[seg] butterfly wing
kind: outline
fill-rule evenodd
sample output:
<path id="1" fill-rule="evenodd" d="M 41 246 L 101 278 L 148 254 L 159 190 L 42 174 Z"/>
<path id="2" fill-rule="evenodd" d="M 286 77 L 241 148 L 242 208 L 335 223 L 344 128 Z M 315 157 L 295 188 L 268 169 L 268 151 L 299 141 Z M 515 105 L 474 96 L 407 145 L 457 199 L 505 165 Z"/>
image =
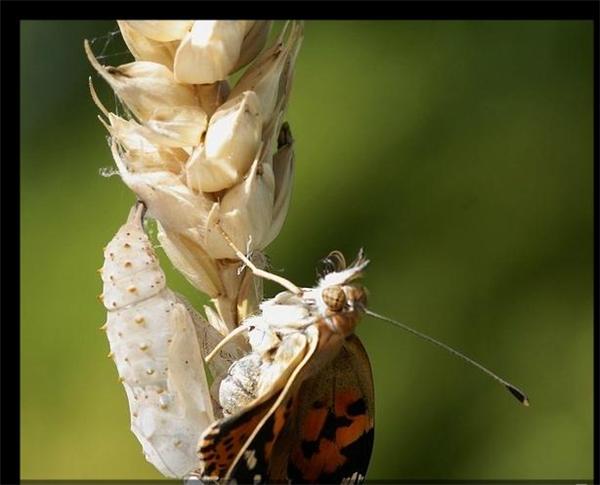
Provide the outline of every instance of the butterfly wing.
<path id="1" fill-rule="evenodd" d="M 354 335 L 346 340 L 338 355 L 317 374 L 304 382 L 300 389 L 296 418 L 293 445 L 289 454 L 288 477 L 295 483 L 355 483 L 365 477 L 373 446 L 374 432 L 374 394 L 372 374 L 368 356 L 359 339 Z"/>
<path id="2" fill-rule="evenodd" d="M 357 483 L 364 479 L 372 452 L 374 433 L 374 393 L 371 367 L 366 351 L 357 337 L 352 336 L 345 341 L 338 354 L 318 372 L 304 380 L 301 371 L 309 366 L 299 366 L 300 377 L 294 376 L 296 385 L 288 386 L 275 402 L 257 431 L 246 446 L 227 477 L 236 479 L 241 483 L 302 483 Z M 316 359 L 318 354 L 311 357 Z"/>
<path id="3" fill-rule="evenodd" d="M 200 440 L 198 453 L 203 465 L 199 473 L 200 477 L 206 479 L 217 479 L 225 477 L 228 471 L 247 443 L 250 437 L 272 407 L 277 395 L 265 402 L 256 406 L 251 407 L 243 412 L 220 420 L 215 423 L 205 432 Z"/>
<path id="4" fill-rule="evenodd" d="M 239 483 L 287 482 L 290 478 L 293 483 L 355 483 L 364 478 L 370 459 L 373 443 L 374 390 L 371 369 L 367 354 L 357 337 L 351 336 L 345 341 L 338 354 L 314 375 L 308 377 L 311 360 L 316 359 L 318 338 L 309 339 L 310 345 L 302 361 L 293 372 L 284 388 L 277 394 L 266 401 L 250 406 L 242 412 L 218 421 L 205 432 L 200 444 L 200 457 L 204 464 L 201 477 L 236 479 Z"/>
<path id="5" fill-rule="evenodd" d="M 298 396 L 297 392 L 280 394 L 278 401 L 265 416 L 264 422 L 257 428 L 257 432 L 248 443 L 230 471 L 228 478 L 236 479 L 238 483 L 288 483 L 287 476 L 287 460 L 289 447 L 285 446 L 290 418 L 294 414 Z"/>
<path id="6" fill-rule="evenodd" d="M 304 357 L 293 371 L 282 390 L 267 399 L 259 399 L 240 412 L 217 421 L 204 432 L 199 442 L 199 457 L 203 465 L 200 474 L 203 478 L 233 478 L 242 483 L 248 482 L 262 481 L 270 475 L 267 471 L 271 462 L 271 456 L 274 450 L 273 446 L 288 419 L 292 410 L 293 396 L 301 382 L 306 365 L 311 359 L 318 345 L 318 331 L 310 326 L 307 330 L 308 342 Z"/>

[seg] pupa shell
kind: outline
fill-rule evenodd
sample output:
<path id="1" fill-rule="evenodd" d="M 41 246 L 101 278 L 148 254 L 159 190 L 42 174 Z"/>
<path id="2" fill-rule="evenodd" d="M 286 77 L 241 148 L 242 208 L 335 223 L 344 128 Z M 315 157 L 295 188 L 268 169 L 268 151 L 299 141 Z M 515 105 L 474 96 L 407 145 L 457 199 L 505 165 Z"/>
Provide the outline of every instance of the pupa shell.
<path id="1" fill-rule="evenodd" d="M 196 331 L 198 324 L 186 306 L 166 285 L 166 279 L 150 241 L 143 228 L 143 205 L 139 204 L 131 210 L 127 223 L 121 227 L 104 251 L 105 261 L 101 272 L 104 288 L 102 300 L 108 312 L 108 319 L 105 327 L 110 345 L 109 356 L 113 358 L 128 398 L 131 415 L 131 429 L 142 445 L 146 458 L 163 474 L 170 477 L 183 477 L 197 466 L 195 449 L 199 435 L 215 418 L 200 344 Z"/>

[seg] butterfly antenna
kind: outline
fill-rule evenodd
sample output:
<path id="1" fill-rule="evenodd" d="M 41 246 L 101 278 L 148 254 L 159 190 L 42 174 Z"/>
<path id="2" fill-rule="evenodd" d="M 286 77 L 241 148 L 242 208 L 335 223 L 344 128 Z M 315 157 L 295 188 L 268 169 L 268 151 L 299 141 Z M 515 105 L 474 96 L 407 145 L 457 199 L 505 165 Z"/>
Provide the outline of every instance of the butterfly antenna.
<path id="1" fill-rule="evenodd" d="M 391 323 L 410 333 L 442 348 L 452 354 L 458 357 L 477 368 L 504 386 L 519 402 L 525 406 L 529 406 L 530 404 L 528 399 L 524 392 L 523 392 L 515 386 L 500 377 L 479 363 L 451 347 L 402 323 L 376 313 L 370 310 L 365 309 L 366 314 L 386 322 Z"/>

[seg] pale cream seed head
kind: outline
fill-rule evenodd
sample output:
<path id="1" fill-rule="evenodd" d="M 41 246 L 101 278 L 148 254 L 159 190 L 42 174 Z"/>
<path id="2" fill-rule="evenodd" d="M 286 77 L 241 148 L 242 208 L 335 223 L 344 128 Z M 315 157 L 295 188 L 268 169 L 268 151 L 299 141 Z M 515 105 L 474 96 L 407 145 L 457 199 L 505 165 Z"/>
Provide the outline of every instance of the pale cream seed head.
<path id="1" fill-rule="evenodd" d="M 182 39 L 189 31 L 193 23 L 193 20 L 144 20 L 142 21 L 129 21 L 123 22 L 141 34 L 150 39 L 161 42 L 168 42 Z"/>
<path id="2" fill-rule="evenodd" d="M 149 61 L 162 64 L 169 68 L 172 68 L 173 60 L 177 46 L 177 42 L 163 42 L 157 41 L 146 36 L 138 29 L 133 28 L 130 21 L 117 21 L 123 38 L 128 48 L 137 61 Z"/>
<path id="3" fill-rule="evenodd" d="M 247 91 L 225 103 L 214 113 L 210 120 L 203 145 L 196 150 L 190 159 L 186 169 L 189 182 L 194 189 L 205 192 L 215 192 L 230 188 L 241 180 L 252 164 L 254 160 L 261 143 L 262 123 L 259 100 L 254 92 Z"/>
<path id="4" fill-rule="evenodd" d="M 236 255 L 214 229 L 220 224 L 239 248 L 261 251 L 276 237 L 282 227 L 289 204 L 294 170 L 292 143 L 274 145 L 284 118 L 295 59 L 303 31 L 298 22 L 289 23 L 272 47 L 263 52 L 271 25 L 270 21 L 181 21 L 119 21 L 120 32 L 137 61 L 117 67 L 101 66 L 86 47 L 91 62 L 136 118 L 127 120 L 110 113 L 97 101 L 107 119 L 104 123 L 112 137 L 114 157 L 123 180 L 147 206 L 147 215 L 159 221 L 159 239 L 172 263 L 198 289 L 213 298 L 220 315 L 211 320 L 219 332 L 236 327 L 238 311 L 253 313 L 248 306 L 251 284 L 241 284 L 242 275 L 229 271 L 222 258 L 237 260 Z M 127 304 L 127 294 L 134 298 L 145 291 L 145 284 L 132 279 L 124 297 L 107 296 L 114 306 Z M 123 270 L 141 270 L 157 263 L 110 257 Z M 248 68 L 235 86 L 229 87 L 227 76 L 249 63 Z M 139 349 L 146 350 L 148 344 L 142 344 Z"/>
<path id="5" fill-rule="evenodd" d="M 175 56 L 173 68 L 176 80 L 181 83 L 196 84 L 209 84 L 226 79 L 238 63 L 243 40 L 252 22 L 242 21 L 215 21 L 203 20 L 194 22 L 190 32 L 186 34 L 178 48 Z"/>

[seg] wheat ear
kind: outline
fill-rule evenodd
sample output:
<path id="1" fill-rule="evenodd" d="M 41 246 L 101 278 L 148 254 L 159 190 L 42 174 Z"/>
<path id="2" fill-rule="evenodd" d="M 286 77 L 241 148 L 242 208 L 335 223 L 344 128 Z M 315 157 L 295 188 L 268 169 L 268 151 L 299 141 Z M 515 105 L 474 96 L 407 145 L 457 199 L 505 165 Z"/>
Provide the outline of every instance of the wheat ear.
<path id="1" fill-rule="evenodd" d="M 262 298 L 262 286 L 231 247 L 246 248 L 253 267 L 265 268 L 264 249 L 274 240 L 283 225 L 289 204 L 294 171 L 293 141 L 288 123 L 284 122 L 296 59 L 303 35 L 302 22 L 288 21 L 271 46 L 266 47 L 271 21 L 189 21 L 117 21 L 122 35 L 135 61 L 117 66 L 102 66 L 86 40 L 84 48 L 88 59 L 99 75 L 108 83 L 126 109 L 127 117 L 109 111 L 101 102 L 90 79 L 91 96 L 103 115 L 98 116 L 110 134 L 111 151 L 122 180 L 143 204 L 147 216 L 157 221 L 158 239 L 170 261 L 193 286 L 210 297 L 215 307 L 205 307 L 206 318 L 200 317 L 189 304 L 165 286 L 160 300 L 177 306 L 177 322 L 193 321 L 196 335 L 194 342 L 203 358 L 247 316 L 255 312 Z M 169 335 L 158 353 L 148 352 L 144 344 L 136 344 L 144 357 L 144 366 L 127 374 L 126 388 L 131 410 L 147 414 L 144 423 L 154 423 L 152 436 L 136 431 L 139 421 L 132 413 L 132 428 L 143 446 L 147 458 L 166 476 L 184 476 L 193 457 L 185 450 L 208 420 L 221 414 L 213 394 L 228 363 L 238 357 L 235 351 L 245 343 L 219 351 L 220 357 L 211 362 L 214 381 L 211 389 L 213 410 L 205 406 L 210 400 L 206 380 L 195 374 L 197 395 L 206 411 L 201 417 L 188 411 L 194 407 L 174 383 L 187 375 L 176 370 L 180 357 L 169 352 L 168 341 L 180 338 L 184 328 L 189 336 L 189 326 L 176 324 L 166 316 L 144 338 Z M 157 372 L 148 375 L 161 376 L 160 387 L 168 390 L 170 410 L 176 410 L 167 421 L 151 401 L 140 408 L 139 396 L 157 391 L 155 382 L 140 375 L 161 365 L 174 369 L 168 378 Z M 123 332 L 120 327 L 128 328 L 118 308 L 107 307 L 117 333 L 110 333 L 111 349 L 118 349 L 120 376 L 130 361 L 129 347 L 122 348 L 118 338 L 141 333 Z M 105 293 L 124 284 L 109 279 L 104 272 Z M 244 67 L 245 71 L 234 85 L 230 85 L 229 76 Z M 195 372 L 206 372 L 194 357 Z M 117 251 L 126 251 L 127 246 L 116 244 Z M 199 354 L 190 347 L 186 351 L 190 356 Z"/>

